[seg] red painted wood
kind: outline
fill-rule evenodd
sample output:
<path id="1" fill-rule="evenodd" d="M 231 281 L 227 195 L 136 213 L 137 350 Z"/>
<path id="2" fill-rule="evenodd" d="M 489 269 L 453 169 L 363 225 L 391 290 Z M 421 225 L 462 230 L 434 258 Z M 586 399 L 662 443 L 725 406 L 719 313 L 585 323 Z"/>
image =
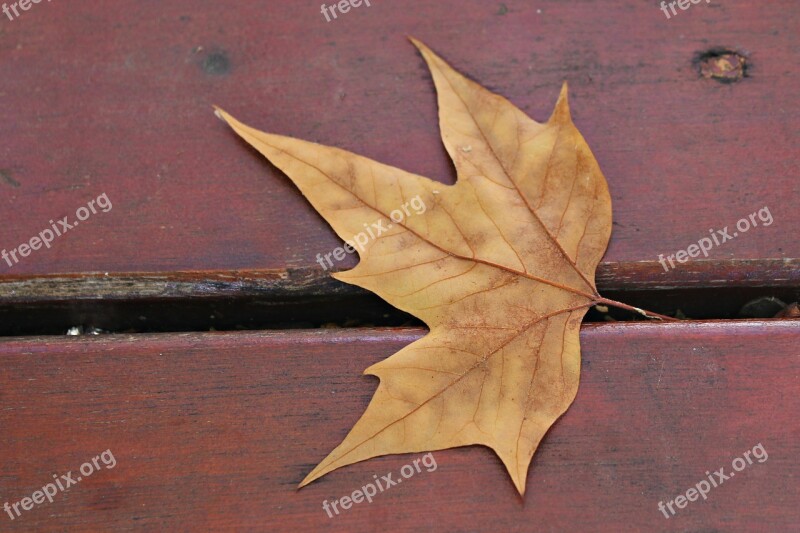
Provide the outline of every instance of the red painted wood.
<path id="1" fill-rule="evenodd" d="M 382 1 L 325 24 L 317 2 L 143 2 L 99 0 L 89 3 L 40 2 L 16 20 L 0 19 L 0 250 L 17 246 L 104 192 L 114 205 L 11 269 L 0 259 L 0 321 L 14 321 L 29 305 L 56 305 L 81 318 L 96 301 L 144 302 L 260 298 L 273 303 L 286 296 L 339 301 L 352 293 L 331 282 L 313 260 L 340 242 L 285 178 L 235 138 L 210 112 L 215 103 L 255 126 L 344 148 L 449 183 L 454 173 L 438 138 L 433 83 L 405 35 L 420 37 L 469 76 L 506 96 L 537 119 L 546 119 L 564 78 L 570 83 L 573 114 L 608 178 L 615 209 L 614 236 L 600 272 L 601 288 L 644 290 L 736 287 L 796 290 L 800 250 L 794 226 L 798 134 L 797 2 L 736 0 L 696 5 L 667 21 L 655 2 Z M 118 462 L 13 522 L 0 509 L 0 530 L 334 530 L 709 530 L 792 530 L 798 528 L 798 325 L 773 322 L 586 327 L 582 387 L 575 405 L 546 438 L 534 461 L 524 505 L 517 497 L 497 459 L 479 447 L 437 452 L 438 468 L 329 520 L 320 506 L 404 465 L 415 457 L 381 458 L 344 469 L 297 493 L 293 487 L 344 436 L 371 397 L 375 381 L 360 376 L 362 369 L 418 337 L 419 331 L 387 330 L 15 339 L 0 341 L 0 500 L 15 502 L 109 448 Z M 775 220 L 713 250 L 709 259 L 665 274 L 654 261 L 768 205 Z M 760 441 L 771 456 L 666 521 L 656 503 L 673 498 Z M 714 46 L 732 47 L 748 58 L 749 78 L 727 85 L 702 77 L 692 59 Z"/>
<path id="2" fill-rule="evenodd" d="M 435 452 L 437 471 L 421 473 L 332 519 L 323 512 L 322 501 L 337 499 L 390 472 L 395 473 L 421 455 L 383 457 L 342 469 L 297 492 L 295 485 L 341 440 L 369 402 L 376 381 L 360 375 L 363 369 L 419 337 L 420 330 L 380 330 L 126 336 L 67 339 L 11 339 L 0 342 L 0 505 L 29 496 L 57 474 L 75 473 L 84 462 L 110 449 L 117 463 L 113 470 L 103 469 L 14 521 L 0 513 L 2 531 L 118 531 L 122 530 L 351 531 L 791 531 L 799 525 L 798 488 L 800 352 L 800 322 L 759 322 L 584 326 L 582 333 L 583 364 L 581 389 L 574 405 L 549 433 L 535 456 L 523 504 L 497 459 L 486 449 L 475 447 Z M 761 443 L 769 459 L 753 464 L 668 520 L 657 509 L 658 502 L 673 499 L 722 466 L 729 474 L 733 459 Z"/>
<path id="3" fill-rule="evenodd" d="M 268 2 L 171 2 L 155 4 L 125 0 L 80 3 L 39 3 L 12 22 L 0 14 L 0 247 L 13 248 L 104 192 L 113 201 L 113 211 L 95 217 L 11 269 L 0 260 L 0 276 L 85 272 L 164 272 L 200 270 L 315 268 L 315 255 L 331 251 L 340 242 L 286 179 L 245 146 L 210 113 L 216 103 L 257 127 L 337 146 L 450 183 L 453 171 L 438 138 L 433 87 L 422 61 L 404 35 L 420 37 L 466 74 L 505 95 L 537 119 L 547 119 L 562 81 L 569 80 L 575 121 L 592 147 L 608 179 L 614 200 L 615 227 L 606 262 L 654 261 L 660 253 L 673 253 L 767 205 L 775 220 L 711 251 L 714 259 L 800 258 L 794 215 L 800 192 L 796 184 L 800 74 L 796 68 L 798 3 L 791 0 L 757 3 L 741 0 L 695 5 L 668 21 L 655 3 L 602 0 L 575 2 L 480 1 L 376 2 L 326 24 L 318 1 Z M 749 56 L 749 78 L 727 85 L 702 77 L 692 63 L 695 53 L 718 45 L 732 47 Z"/>

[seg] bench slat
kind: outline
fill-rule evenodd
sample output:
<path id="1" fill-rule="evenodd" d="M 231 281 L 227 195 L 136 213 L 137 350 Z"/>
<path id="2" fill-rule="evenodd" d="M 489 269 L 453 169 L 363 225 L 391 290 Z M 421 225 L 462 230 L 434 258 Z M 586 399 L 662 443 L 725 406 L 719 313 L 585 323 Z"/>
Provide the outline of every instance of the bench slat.
<path id="1" fill-rule="evenodd" d="M 475 447 L 434 452 L 436 472 L 426 470 L 330 519 L 321 506 L 391 472 L 397 478 L 402 467 L 423 454 L 385 457 L 344 468 L 297 492 L 295 486 L 311 468 L 338 444 L 367 405 L 377 382 L 360 374 L 364 368 L 420 337 L 425 332 L 414 329 L 331 330 L 216 334 L 207 333 L 69 338 L 12 339 L 0 341 L 0 448 L 3 456 L 0 480 L 0 505 L 32 495 L 55 475 L 72 471 L 109 449 L 118 465 L 101 470 L 13 521 L 0 513 L 4 531 L 218 529 L 289 531 L 308 530 L 367 531 L 391 524 L 392 531 L 447 530 L 520 530 L 525 523 L 538 530 L 653 531 L 676 526 L 682 530 L 790 530 L 800 523 L 797 477 L 800 443 L 798 386 L 800 382 L 800 322 L 751 321 L 680 324 L 618 324 L 585 326 L 582 331 L 583 366 L 581 387 L 575 404 L 548 434 L 534 459 L 523 506 L 499 461 L 486 449 Z M 730 473 L 732 460 L 761 443 L 769 460 L 754 463 L 668 520 L 658 510 L 658 502 L 671 500 L 722 467 Z"/>

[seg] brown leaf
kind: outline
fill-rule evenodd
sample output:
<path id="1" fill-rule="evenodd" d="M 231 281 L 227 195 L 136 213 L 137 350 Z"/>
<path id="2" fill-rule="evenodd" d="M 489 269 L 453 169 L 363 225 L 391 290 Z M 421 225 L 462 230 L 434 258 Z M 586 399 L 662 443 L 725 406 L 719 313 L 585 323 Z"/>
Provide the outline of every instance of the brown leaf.
<path id="1" fill-rule="evenodd" d="M 524 493 L 528 466 L 539 443 L 554 421 L 566 411 L 577 393 L 580 367 L 579 326 L 589 306 L 612 302 L 597 295 L 593 274 L 606 248 L 611 232 L 611 202 L 605 178 L 583 137 L 572 123 L 565 83 L 551 117 L 545 124 L 532 120 L 510 102 L 462 76 L 420 42 L 414 41 L 430 67 L 438 94 L 442 139 L 457 169 L 458 183 L 448 186 L 339 149 L 254 130 L 218 109 L 219 117 L 290 177 L 341 238 L 349 241 L 379 221 L 386 230 L 368 239 L 357 267 L 333 277 L 375 292 L 389 303 L 423 320 L 431 330 L 425 337 L 365 371 L 380 378 L 380 384 L 365 413 L 342 442 L 302 481 L 302 486 L 342 466 L 381 455 L 429 451 L 476 444 L 488 446 L 500 456 L 520 493 Z M 424 212 L 409 211 L 400 223 L 390 217 L 413 199 L 424 202 Z"/>
<path id="2" fill-rule="evenodd" d="M 796 302 L 789 305 L 784 309 L 775 315 L 775 318 L 800 318 L 800 307 L 797 302 Z"/>

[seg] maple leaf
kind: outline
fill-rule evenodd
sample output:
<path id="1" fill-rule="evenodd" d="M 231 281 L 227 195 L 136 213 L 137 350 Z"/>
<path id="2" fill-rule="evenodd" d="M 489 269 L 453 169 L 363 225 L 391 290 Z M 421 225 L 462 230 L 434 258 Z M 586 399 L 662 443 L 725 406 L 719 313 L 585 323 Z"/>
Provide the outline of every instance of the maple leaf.
<path id="1" fill-rule="evenodd" d="M 255 130 L 217 108 L 218 115 L 292 180 L 341 238 L 352 243 L 353 237 L 375 227 L 360 253 L 361 262 L 352 270 L 332 274 L 336 279 L 370 290 L 394 306 L 421 319 L 431 330 L 426 336 L 364 371 L 379 378 L 380 384 L 365 413 L 342 442 L 302 482 L 300 487 L 342 466 L 381 455 L 429 451 L 476 444 L 488 446 L 500 457 L 520 494 L 524 493 L 528 468 L 536 448 L 549 428 L 570 407 L 578 389 L 580 366 L 579 327 L 588 308 L 602 302 L 642 312 L 599 296 L 593 274 L 608 245 L 613 217 L 607 183 L 591 151 L 571 119 L 565 82 L 550 120 L 538 124 L 505 99 L 461 75 L 419 41 L 413 40 L 430 68 L 438 94 L 441 136 L 457 170 L 458 181 L 452 187 L 339 149 Z M 411 198 L 423 202 L 425 208 L 402 217 L 395 215 Z"/>

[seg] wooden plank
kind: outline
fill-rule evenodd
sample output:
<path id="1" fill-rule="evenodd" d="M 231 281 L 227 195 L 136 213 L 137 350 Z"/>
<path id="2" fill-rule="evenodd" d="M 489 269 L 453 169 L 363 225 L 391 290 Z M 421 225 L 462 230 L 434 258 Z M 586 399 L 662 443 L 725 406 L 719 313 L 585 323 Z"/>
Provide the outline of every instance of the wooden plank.
<path id="1" fill-rule="evenodd" d="M 316 327 L 328 323 L 388 326 L 419 324 L 414 318 L 392 307 L 372 293 L 336 281 L 319 268 L 250 271 L 56 275 L 0 279 L 0 335 L 62 334 L 74 326 L 121 332 L 195 331 Z M 691 265 L 671 283 L 660 279 L 659 266 L 645 267 L 638 263 L 603 264 L 598 271 L 598 286 L 603 295 L 657 312 L 697 319 L 737 318 L 744 305 L 757 298 L 774 297 L 788 303 L 800 301 L 800 260 L 731 261 Z M 638 318 L 631 313 L 617 312 L 616 319 Z M 587 321 L 605 320 L 602 316 L 590 312 Z M 761 279 L 769 273 L 771 281 Z"/>
<path id="2" fill-rule="evenodd" d="M 242 271 L 196 271 L 161 273 L 154 272 L 63 274 L 0 277 L 0 295 L 9 303 L 34 303 L 40 301 L 69 301 L 82 299 L 159 298 L 179 299 L 190 298 L 267 296 L 275 300 L 288 299 L 296 295 L 317 296 L 340 294 L 365 294 L 362 289 L 337 282 L 325 271 L 318 267 Z M 792 289 L 800 287 L 800 259 L 768 260 L 699 261 L 675 272 L 671 279 L 663 276 L 663 268 L 656 262 L 622 263 L 603 263 L 599 266 L 596 278 L 600 291 L 700 289 L 715 289 L 724 288 L 747 289 L 759 288 Z M 760 276 L 769 274 L 769 280 Z"/>
<path id="3" fill-rule="evenodd" d="M 563 79 L 569 80 L 575 121 L 591 145 L 609 181 L 615 208 L 615 230 L 604 268 L 611 272 L 616 265 L 659 286 L 681 284 L 700 264 L 659 273 L 658 254 L 671 254 L 767 205 L 775 220 L 712 250 L 709 279 L 726 279 L 725 260 L 800 259 L 793 217 L 800 193 L 796 181 L 800 73 L 788 67 L 800 42 L 795 28 L 800 5 L 791 0 L 755 4 L 746 0 L 696 5 L 668 21 L 656 4 L 605 0 L 532 3 L 523 0 L 373 4 L 326 24 L 318 2 L 269 3 L 239 2 L 235 10 L 219 3 L 175 1 L 157 7 L 130 0 L 75 4 L 43 3 L 0 25 L 0 58 L 4 73 L 0 94 L 0 245 L 11 250 L 93 199 L 105 192 L 113 206 L 12 267 L 0 260 L 0 278 L 94 272 L 167 274 L 203 270 L 211 282 L 218 271 L 320 272 L 314 258 L 339 246 L 339 241 L 284 177 L 246 147 L 211 114 L 211 104 L 219 104 L 255 126 L 341 147 L 451 184 L 454 173 L 438 138 L 433 87 L 422 61 L 404 37 L 410 33 L 424 40 L 465 73 L 506 96 L 537 119 L 547 118 Z M 696 54 L 719 46 L 732 46 L 748 59 L 748 77 L 728 85 L 702 76 Z M 762 286 L 775 280 L 773 265 L 749 271 L 745 282 Z"/>
<path id="4" fill-rule="evenodd" d="M 100 458 L 97 472 L 13 520 L 0 510 L 3 531 L 126 531 L 130 530 L 353 531 L 388 529 L 395 531 L 701 531 L 790 531 L 800 524 L 797 477 L 800 442 L 798 386 L 800 382 L 800 321 L 754 321 L 733 323 L 621 324 L 584 327 L 582 384 L 575 404 L 553 428 L 535 456 L 524 502 L 518 496 L 496 457 L 479 447 L 434 452 L 437 469 L 420 473 L 330 519 L 321 506 L 391 472 L 396 480 L 401 468 L 421 455 L 384 457 L 344 468 L 297 492 L 295 485 L 339 442 L 367 405 L 376 380 L 361 375 L 361 370 L 418 338 L 424 332 L 416 329 L 206 334 L 9 339 L 0 342 L 0 450 L 0 505 L 30 496 L 57 475 L 77 473 L 83 463 L 109 449 L 117 465 L 110 470 Z M 658 501 L 670 501 L 720 468 L 731 474 L 733 460 L 760 444 L 769 458 L 752 464 L 667 520 L 658 509 Z"/>

